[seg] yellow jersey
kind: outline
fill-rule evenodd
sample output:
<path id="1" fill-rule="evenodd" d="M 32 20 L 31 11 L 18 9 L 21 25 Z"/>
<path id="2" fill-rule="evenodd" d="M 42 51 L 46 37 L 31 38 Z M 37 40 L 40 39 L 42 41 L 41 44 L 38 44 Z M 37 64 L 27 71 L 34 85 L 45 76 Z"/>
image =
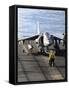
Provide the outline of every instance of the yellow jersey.
<path id="1" fill-rule="evenodd" d="M 51 59 L 55 59 L 55 52 L 49 52 L 49 61 Z"/>

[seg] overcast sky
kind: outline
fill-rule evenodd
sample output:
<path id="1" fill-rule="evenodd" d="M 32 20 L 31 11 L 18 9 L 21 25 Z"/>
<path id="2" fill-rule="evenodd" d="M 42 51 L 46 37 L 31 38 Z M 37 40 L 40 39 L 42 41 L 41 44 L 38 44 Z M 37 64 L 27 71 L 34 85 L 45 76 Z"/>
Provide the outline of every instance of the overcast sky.
<path id="1" fill-rule="evenodd" d="M 36 24 L 38 20 L 39 24 L 39 28 L 40 32 L 49 32 L 49 33 L 59 37 L 62 38 L 62 34 L 65 30 L 65 12 L 63 11 L 54 10 L 50 10 L 36 9 L 32 9 L 22 8 L 18 8 L 18 38 L 22 38 L 27 36 L 28 37 L 32 36 L 33 35 L 37 34 L 37 24 Z"/>

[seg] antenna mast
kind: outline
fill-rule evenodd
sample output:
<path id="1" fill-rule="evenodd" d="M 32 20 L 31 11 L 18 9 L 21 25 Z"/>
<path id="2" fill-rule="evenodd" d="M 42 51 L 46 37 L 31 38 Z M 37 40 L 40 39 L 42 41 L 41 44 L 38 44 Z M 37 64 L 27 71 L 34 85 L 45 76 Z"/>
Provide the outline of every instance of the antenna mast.
<path id="1" fill-rule="evenodd" d="M 39 21 L 36 22 L 37 28 L 37 34 L 41 34 L 40 33 L 39 27 L 40 29 L 39 25 Z"/>

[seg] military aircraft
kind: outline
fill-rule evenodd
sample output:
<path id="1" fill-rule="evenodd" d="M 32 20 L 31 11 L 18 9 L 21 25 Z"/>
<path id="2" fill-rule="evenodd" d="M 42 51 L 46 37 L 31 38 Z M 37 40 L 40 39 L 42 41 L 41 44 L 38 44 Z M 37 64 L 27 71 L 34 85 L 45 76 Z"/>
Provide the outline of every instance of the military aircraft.
<path id="1" fill-rule="evenodd" d="M 38 47 L 40 49 L 41 52 L 45 52 L 46 53 L 50 46 L 51 47 L 50 49 L 59 49 L 59 44 L 60 44 L 60 42 L 62 39 L 58 38 L 58 37 L 49 34 L 48 32 L 45 32 L 45 33 L 40 33 L 39 35 L 36 35 L 28 38 L 25 38 L 18 41 L 23 41 L 23 44 L 27 41 L 27 44 L 30 44 L 31 46 L 33 46 L 34 49 L 34 46 L 32 44 L 33 41 L 37 48 Z M 51 46 L 52 46 L 52 47 Z"/>
<path id="2" fill-rule="evenodd" d="M 45 52 L 46 53 L 49 50 L 49 47 L 51 47 L 50 49 L 56 49 L 57 50 L 61 49 L 59 47 L 60 42 L 62 39 L 53 35 L 49 34 L 48 32 L 44 32 L 42 33 L 40 32 L 40 30 L 39 30 L 39 23 L 37 23 L 37 34 L 33 36 L 30 37 L 27 37 L 27 38 L 23 38 L 24 39 L 18 40 L 18 43 L 19 41 L 23 41 L 23 45 L 25 45 L 26 46 L 26 48 L 29 48 L 27 46 L 29 44 L 34 47 L 33 48 L 37 49 L 34 51 Z M 33 42 L 33 43 L 32 43 Z M 52 46 L 52 47 L 51 46 Z"/>

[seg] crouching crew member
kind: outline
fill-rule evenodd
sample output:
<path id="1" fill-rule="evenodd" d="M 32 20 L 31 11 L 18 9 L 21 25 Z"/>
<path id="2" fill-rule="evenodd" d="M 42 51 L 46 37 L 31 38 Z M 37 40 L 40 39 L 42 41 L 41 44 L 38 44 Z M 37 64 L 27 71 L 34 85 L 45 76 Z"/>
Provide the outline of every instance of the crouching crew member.
<path id="1" fill-rule="evenodd" d="M 27 54 L 31 54 L 32 52 L 33 46 L 30 44 L 28 44 L 28 49 L 29 53 Z"/>

